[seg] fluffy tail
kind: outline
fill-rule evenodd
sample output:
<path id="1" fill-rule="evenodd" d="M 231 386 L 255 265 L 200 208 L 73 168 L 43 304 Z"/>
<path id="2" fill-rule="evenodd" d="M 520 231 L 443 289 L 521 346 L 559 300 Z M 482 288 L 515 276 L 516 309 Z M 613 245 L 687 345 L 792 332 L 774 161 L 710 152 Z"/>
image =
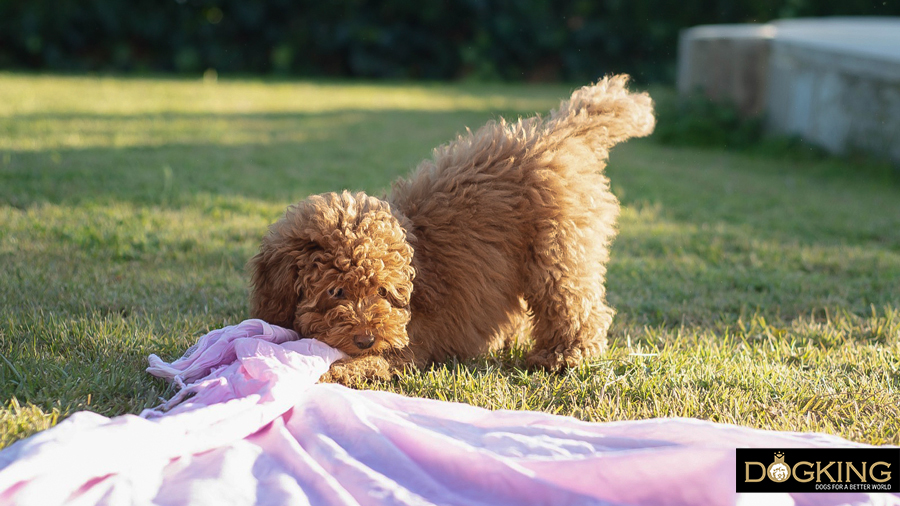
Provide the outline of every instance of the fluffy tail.
<path id="1" fill-rule="evenodd" d="M 631 137 L 650 135 L 655 124 L 652 100 L 646 93 L 631 93 L 625 88 L 629 78 L 623 74 L 606 78 L 594 85 L 584 87 L 576 91 L 546 118 L 536 116 L 510 123 L 502 119 L 490 122 L 473 133 L 469 131 L 454 141 L 436 148 L 433 153 L 433 159 L 423 161 L 409 181 L 400 181 L 393 186 L 397 203 L 410 195 L 409 200 L 420 202 L 427 200 L 435 193 L 454 193 L 460 184 L 477 184 L 493 178 L 518 177 L 539 167 L 546 167 L 546 155 L 581 156 L 581 160 L 572 171 L 597 171 L 608 156 L 608 152 L 614 145 Z"/>
<path id="2" fill-rule="evenodd" d="M 551 142 L 574 138 L 578 138 L 586 142 L 592 149 L 605 151 L 618 143 L 633 137 L 642 137 L 651 134 L 655 125 L 652 100 L 647 93 L 630 93 L 626 88 L 629 79 L 627 75 L 618 75 L 605 78 L 594 85 L 582 87 L 574 92 L 569 100 L 563 101 L 558 109 L 554 110 L 542 126 L 542 132 L 545 139 Z"/>

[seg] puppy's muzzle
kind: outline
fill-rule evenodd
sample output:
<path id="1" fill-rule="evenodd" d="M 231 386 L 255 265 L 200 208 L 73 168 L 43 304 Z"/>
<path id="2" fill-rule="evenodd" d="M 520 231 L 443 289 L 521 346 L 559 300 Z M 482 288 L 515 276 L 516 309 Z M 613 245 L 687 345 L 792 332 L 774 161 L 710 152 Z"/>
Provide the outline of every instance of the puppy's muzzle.
<path id="1" fill-rule="evenodd" d="M 364 350 L 369 348 L 373 345 L 375 341 L 375 337 L 370 334 L 360 334 L 353 337 L 353 342 L 359 349 Z"/>

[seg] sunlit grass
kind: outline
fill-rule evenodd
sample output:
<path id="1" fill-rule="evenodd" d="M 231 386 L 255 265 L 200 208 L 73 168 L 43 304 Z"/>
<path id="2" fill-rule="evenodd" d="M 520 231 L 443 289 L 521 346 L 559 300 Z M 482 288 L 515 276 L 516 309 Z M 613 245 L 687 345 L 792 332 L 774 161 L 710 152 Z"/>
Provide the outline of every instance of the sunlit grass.
<path id="1" fill-rule="evenodd" d="M 336 83 L 53 77 L 0 74 L 0 402 L 0 446 L 49 426 L 75 410 L 91 409 L 110 416 L 140 410 L 168 394 L 165 384 L 143 373 L 148 353 L 174 358 L 205 332 L 247 318 L 247 262 L 266 228 L 291 203 L 312 193 L 349 188 L 379 193 L 442 142 L 491 118 L 546 112 L 570 91 L 568 86 L 360 84 Z M 899 444 L 900 362 L 900 187 L 867 177 L 865 170 L 838 159 L 800 161 L 660 146 L 643 139 L 615 148 L 608 172 L 624 208 L 609 270 L 609 300 L 619 311 L 611 334 L 612 348 L 604 358 L 562 375 L 522 372 L 522 350 L 403 376 L 399 381 L 371 386 L 413 395 L 466 402 L 491 408 L 536 409 L 598 421 L 667 416 L 689 416 L 780 430 L 820 430 L 867 442 Z"/>
<path id="2" fill-rule="evenodd" d="M 464 110 L 533 110 L 557 99 L 557 92 L 567 86 L 519 87 L 491 84 L 470 84 L 463 87 L 443 84 L 388 84 L 357 82 L 283 82 L 249 79 L 212 82 L 188 79 L 95 77 L 35 77 L 26 75 L 2 74 L 5 101 L 0 104 L 0 115 L 9 116 L 25 114 L 82 113 L 101 115 L 121 115 L 171 112 L 212 114 L 271 113 L 315 113 L 354 110 L 380 111 L 387 110 L 446 112 Z"/>
<path id="3" fill-rule="evenodd" d="M 533 409 L 574 416 L 589 421 L 629 420 L 656 417 L 698 417 L 719 422 L 787 430 L 828 432 L 878 444 L 897 443 L 897 421 L 900 416 L 896 386 L 900 363 L 896 353 L 897 334 L 900 330 L 900 311 L 893 310 L 862 316 L 846 314 L 798 318 L 789 323 L 771 323 L 760 315 L 710 328 L 642 328 L 639 337 L 620 336 L 604 359 L 563 375 L 527 374 L 510 367 L 524 365 L 523 354 L 516 352 L 464 365 L 457 364 L 402 378 L 394 389 L 408 395 L 429 397 L 505 409 Z"/>

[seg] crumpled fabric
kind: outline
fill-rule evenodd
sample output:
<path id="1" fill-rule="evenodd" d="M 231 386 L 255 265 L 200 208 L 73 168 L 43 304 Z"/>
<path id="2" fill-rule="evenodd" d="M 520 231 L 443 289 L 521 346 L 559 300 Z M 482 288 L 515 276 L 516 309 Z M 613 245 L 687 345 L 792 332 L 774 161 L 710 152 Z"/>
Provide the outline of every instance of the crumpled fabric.
<path id="1" fill-rule="evenodd" d="M 224 505 L 426 505 L 746 505 L 900 505 L 898 494 L 735 494 L 735 447 L 841 447 L 864 446 L 824 434 L 765 431 L 690 419 L 661 419 L 590 424 L 573 418 L 526 411 L 491 411 L 463 404 L 413 398 L 377 391 L 358 391 L 331 384 L 316 384 L 317 380 L 342 353 L 325 345 L 255 319 L 205 335 L 190 353 L 169 365 L 151 357 L 150 372 L 185 384 L 172 400 L 140 414 L 109 418 L 90 412 L 78 412 L 54 427 L 0 451 L 0 504 L 26 505 Z"/>

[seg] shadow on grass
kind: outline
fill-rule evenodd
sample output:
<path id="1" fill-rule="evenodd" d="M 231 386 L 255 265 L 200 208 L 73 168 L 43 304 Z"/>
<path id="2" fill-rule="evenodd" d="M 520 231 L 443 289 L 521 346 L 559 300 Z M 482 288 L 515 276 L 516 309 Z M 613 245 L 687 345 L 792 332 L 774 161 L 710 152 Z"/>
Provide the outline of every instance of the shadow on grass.
<path id="1" fill-rule="evenodd" d="M 353 187 L 373 191 L 386 187 L 392 179 L 409 171 L 436 146 L 451 139 L 467 125 L 479 125 L 496 115 L 471 111 L 443 113 L 408 111 L 375 112 L 362 110 L 311 114 L 196 114 L 116 116 L 78 115 L 41 115 L 36 118 L 17 118 L 8 128 L 22 129 L 21 140 L 10 134 L 9 148 L 0 150 L 0 202 L 23 209 L 35 203 L 77 203 L 89 201 L 124 200 L 143 205 L 178 205 L 198 194 L 237 196 L 286 203 L 319 192 Z M 42 145 L 28 145 L 36 130 L 41 131 Z"/>
<path id="2" fill-rule="evenodd" d="M 177 309 L 208 312 L 210 298 L 227 302 L 215 304 L 217 317 L 240 317 L 245 295 L 243 263 L 254 253 L 261 235 L 287 204 L 318 192 L 360 188 L 376 195 L 430 154 L 427 150 L 450 139 L 466 125 L 478 126 L 496 115 L 480 111 L 345 110 L 321 113 L 185 114 L 108 115 L 84 114 L 42 114 L 18 117 L 6 127 L 20 129 L 22 139 L 38 136 L 48 146 L 0 151 L 0 203 L 10 206 L 5 234 L 16 241 L 0 249 L 0 261 L 6 268 L 4 298 L 27 297 L 33 305 L 78 313 L 106 307 L 132 312 Z M 647 325 L 709 325 L 758 313 L 787 320 L 829 307 L 864 312 L 871 306 L 898 305 L 900 273 L 900 190 L 870 181 L 820 177 L 821 162 L 794 164 L 717 152 L 665 148 L 644 140 L 614 148 L 608 174 L 625 207 L 608 274 L 609 299 L 619 312 L 617 328 Z M 198 296 L 201 282 L 211 294 Z M 71 293 L 71 286 L 82 286 L 82 294 Z M 118 292 L 92 287 L 119 286 Z"/>

